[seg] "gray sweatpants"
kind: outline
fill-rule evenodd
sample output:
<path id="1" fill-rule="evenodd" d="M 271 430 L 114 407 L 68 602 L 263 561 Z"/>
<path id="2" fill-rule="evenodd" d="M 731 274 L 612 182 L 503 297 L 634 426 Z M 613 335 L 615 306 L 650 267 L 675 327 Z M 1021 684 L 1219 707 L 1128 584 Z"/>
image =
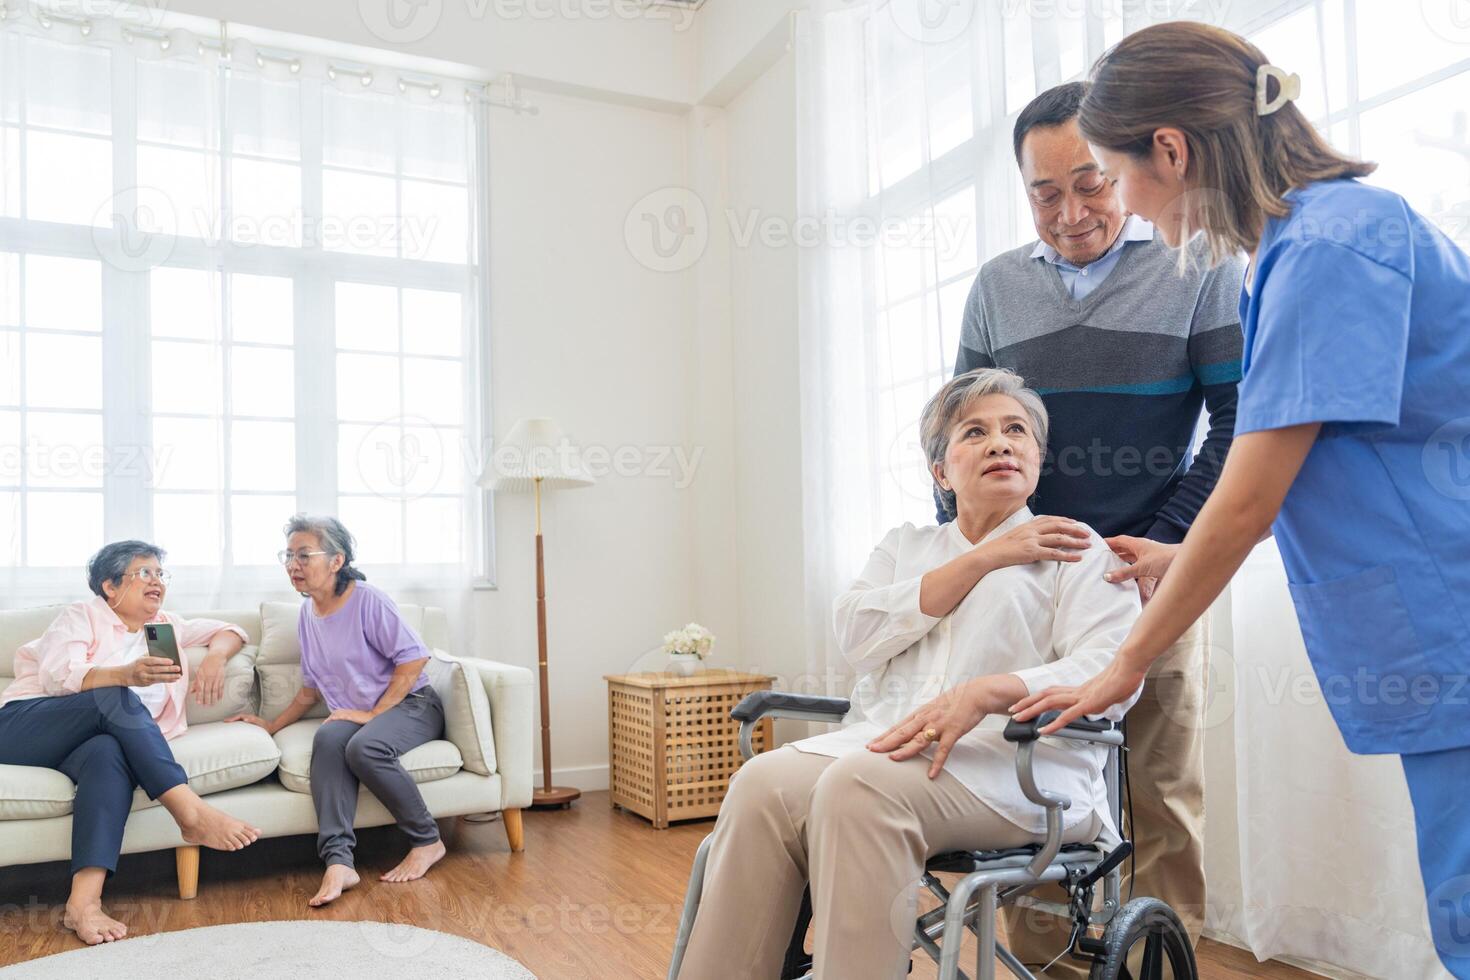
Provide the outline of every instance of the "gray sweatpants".
<path id="1" fill-rule="evenodd" d="M 426 686 L 364 725 L 342 720 L 327 721 L 315 733 L 310 768 L 310 787 L 319 825 L 318 850 L 324 863 L 354 866 L 353 851 L 356 840 L 353 825 L 361 782 L 388 810 L 416 847 L 431 844 L 439 839 L 438 828 L 414 782 L 399 761 L 400 755 L 426 742 L 441 738 L 444 730 L 444 709 L 434 688 Z"/>

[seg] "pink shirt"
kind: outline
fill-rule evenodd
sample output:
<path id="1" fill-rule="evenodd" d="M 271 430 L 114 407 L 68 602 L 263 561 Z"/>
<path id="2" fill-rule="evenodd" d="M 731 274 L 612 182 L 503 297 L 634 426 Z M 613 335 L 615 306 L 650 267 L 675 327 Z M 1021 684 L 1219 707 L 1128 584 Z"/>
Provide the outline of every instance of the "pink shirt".
<path id="1" fill-rule="evenodd" d="M 119 666 L 127 661 L 128 629 L 101 596 L 69 604 L 55 619 L 40 638 L 18 648 L 14 664 L 15 679 L 0 696 L 0 708 L 11 701 L 44 696 L 63 696 L 81 692 L 85 675 L 95 667 Z M 164 611 L 160 613 L 161 620 L 173 624 L 179 649 L 207 645 L 221 629 L 236 633 L 248 645 L 249 639 L 243 629 L 230 623 L 206 619 L 185 619 Z M 166 739 L 173 739 L 186 732 L 185 703 L 189 680 L 189 665 L 185 657 L 181 678 L 167 685 L 168 697 L 156 719 Z"/>

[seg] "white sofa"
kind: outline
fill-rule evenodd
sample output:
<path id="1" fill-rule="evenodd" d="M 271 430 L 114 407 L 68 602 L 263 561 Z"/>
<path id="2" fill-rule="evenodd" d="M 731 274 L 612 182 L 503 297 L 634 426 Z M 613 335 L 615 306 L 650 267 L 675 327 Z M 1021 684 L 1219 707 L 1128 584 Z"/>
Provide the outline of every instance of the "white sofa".
<path id="1" fill-rule="evenodd" d="M 298 602 L 266 602 L 258 610 L 182 613 L 241 625 L 252 641 L 228 662 L 224 698 L 207 708 L 188 698 L 188 731 L 170 744 L 192 787 L 216 806 L 262 829 L 265 837 L 315 833 L 317 826 L 308 783 L 313 734 L 327 714 L 324 703 L 273 737 L 257 726 L 221 721 L 242 711 L 273 719 L 301 687 L 297 633 Z M 400 605 L 400 612 L 435 652 L 427 670 L 446 707 L 446 736 L 407 752 L 402 759 L 436 818 L 501 810 L 511 851 L 522 850 L 521 808 L 532 802 L 533 674 L 526 668 L 446 654 L 447 622 L 440 608 Z M 0 866 L 69 859 L 74 786 L 64 774 L 52 769 L 0 765 Z M 173 848 L 176 852 L 180 898 L 193 898 L 197 892 L 198 848 L 185 843 L 165 810 L 138 789 L 123 840 L 123 853 Z M 40 636 L 63 606 L 0 612 L 0 690 L 10 683 L 16 648 Z M 394 822 L 387 810 L 365 789 L 360 794 L 355 827 L 371 827 Z M 184 651 L 195 667 L 206 651 L 197 648 Z"/>

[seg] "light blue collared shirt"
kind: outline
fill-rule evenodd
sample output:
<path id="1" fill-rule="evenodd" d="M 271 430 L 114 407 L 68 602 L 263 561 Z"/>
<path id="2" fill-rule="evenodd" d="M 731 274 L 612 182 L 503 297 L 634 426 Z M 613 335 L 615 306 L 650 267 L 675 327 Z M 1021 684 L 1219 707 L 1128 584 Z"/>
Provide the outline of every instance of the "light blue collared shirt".
<path id="1" fill-rule="evenodd" d="M 1055 266 L 1069 294 L 1074 301 L 1081 301 L 1102 284 L 1116 265 L 1124 245 L 1130 242 L 1153 241 L 1154 227 L 1150 222 L 1135 215 L 1130 215 L 1126 220 L 1117 238 L 1105 254 L 1086 266 L 1078 267 L 1063 259 L 1054 247 L 1040 240 L 1031 254 L 1031 258 L 1043 258 Z"/>

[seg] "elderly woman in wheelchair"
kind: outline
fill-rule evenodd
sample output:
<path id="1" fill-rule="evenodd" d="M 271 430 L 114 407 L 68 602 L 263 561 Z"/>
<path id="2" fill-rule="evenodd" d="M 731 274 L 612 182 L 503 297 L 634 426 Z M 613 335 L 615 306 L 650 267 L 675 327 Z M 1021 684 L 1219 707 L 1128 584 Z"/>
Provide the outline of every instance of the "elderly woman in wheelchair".
<path id="1" fill-rule="evenodd" d="M 1018 977 L 1033 976 L 994 944 L 994 908 L 1043 881 L 1061 881 L 1073 895 L 1074 938 L 1102 961 L 1109 958 L 1099 941 L 1085 938 L 1094 882 L 1108 874 L 1112 919 L 1117 911 L 1117 864 L 1127 852 L 1116 827 L 1116 781 L 1104 779 L 1121 736 L 1108 721 L 1075 726 L 1057 743 L 1036 740 L 1036 724 L 1006 727 L 1007 707 L 1036 690 L 1080 683 L 1105 668 L 1141 610 L 1135 585 L 1107 583 L 1103 574 L 1123 564 L 1088 526 L 1060 517 L 1035 517 L 1029 509 L 1045 454 L 1048 420 L 1041 398 L 1008 370 L 982 369 L 957 376 L 923 410 L 920 433 L 935 483 L 953 522 L 934 528 L 905 524 L 882 537 L 857 581 L 834 603 L 837 643 L 858 678 L 851 700 L 755 694 L 734 713 L 748 725 L 762 715 L 844 722 L 842 727 L 752 758 L 734 776 L 715 827 L 696 861 L 670 976 L 690 980 L 811 976 L 839 980 L 904 976 L 916 945 L 941 962 L 941 977 L 956 977 L 960 937 L 967 927 L 980 936 L 979 977 L 992 976 L 997 953 Z M 1192 975 L 1187 941 L 1180 960 L 1166 924 L 1132 931 L 1164 936 L 1146 944 L 1142 973 L 1134 956 L 1133 976 Z M 949 904 L 916 919 L 919 881 Z M 931 873 L 940 869 L 971 872 L 951 896 Z M 1129 976 L 1116 948 L 1102 976 Z M 802 945 L 808 915 L 814 927 L 813 953 L 806 957 Z M 1118 722 L 1137 695 L 1105 713 Z"/>

